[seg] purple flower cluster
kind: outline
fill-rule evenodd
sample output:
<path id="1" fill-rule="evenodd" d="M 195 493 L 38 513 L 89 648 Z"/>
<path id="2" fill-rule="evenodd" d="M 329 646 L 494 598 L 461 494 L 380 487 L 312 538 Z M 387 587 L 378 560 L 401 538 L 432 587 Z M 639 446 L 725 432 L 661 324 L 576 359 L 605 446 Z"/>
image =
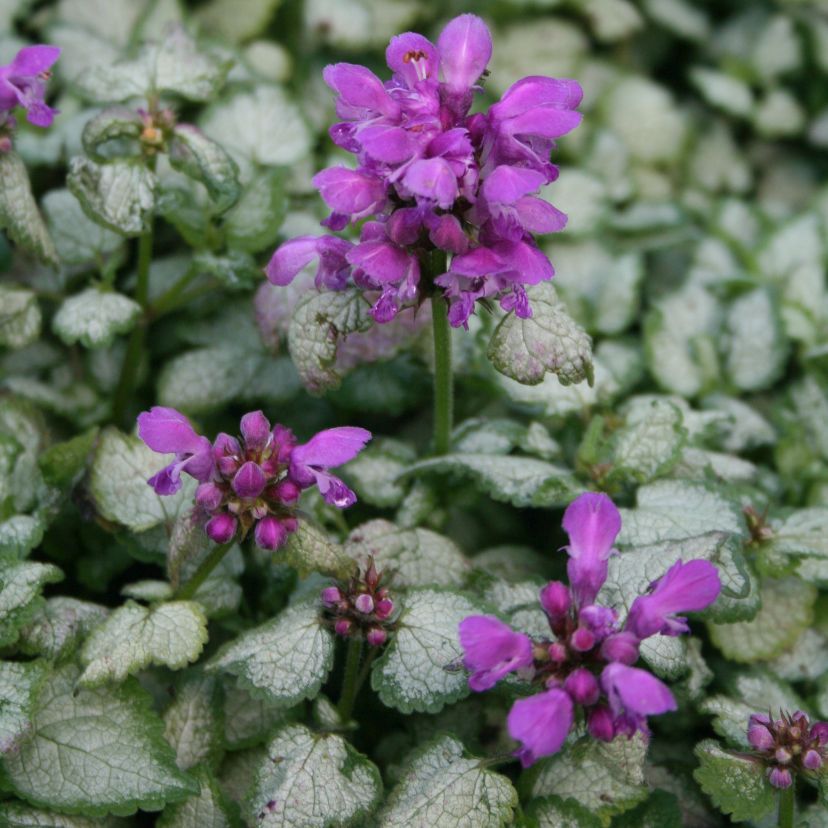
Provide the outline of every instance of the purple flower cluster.
<path id="1" fill-rule="evenodd" d="M 807 715 L 800 710 L 790 714 L 780 713 L 780 717 L 774 720 L 769 715 L 755 714 L 750 717 L 747 735 L 749 743 L 757 750 L 758 758 L 766 764 L 768 779 L 772 786 L 782 789 L 790 787 L 793 782 L 793 774 L 820 771 L 828 758 L 828 722 L 817 721 L 812 726 Z"/>
<path id="2" fill-rule="evenodd" d="M 333 627 L 335 632 L 342 637 L 357 637 L 364 638 L 370 646 L 381 646 L 387 639 L 387 629 L 396 608 L 387 588 L 382 584 L 382 573 L 378 572 L 371 557 L 363 572 L 344 583 L 327 587 L 320 593 L 325 612 L 325 618 Z"/>
<path id="3" fill-rule="evenodd" d="M 372 437 L 369 431 L 354 427 L 331 428 L 318 433 L 307 443 L 299 445 L 290 429 L 278 424 L 273 427 L 261 411 L 250 412 L 241 418 L 239 438 L 221 432 L 213 442 L 196 433 L 185 416 L 173 408 L 154 407 L 138 416 L 138 433 L 147 446 L 157 452 L 175 454 L 174 461 L 147 481 L 159 495 L 171 495 L 180 489 L 182 471 L 199 481 L 195 496 L 196 504 L 206 517 L 206 532 L 215 543 L 227 543 L 240 532 L 243 539 L 252 528 L 257 546 L 271 550 L 279 548 L 297 525 L 296 506 L 303 490 L 316 486 L 327 503 L 345 509 L 357 501 L 354 493 L 328 470 L 352 460 Z"/>
<path id="4" fill-rule="evenodd" d="M 499 297 L 501 306 L 525 317 L 531 314 L 524 287 L 552 278 L 554 270 L 532 235 L 562 230 L 567 217 L 536 194 L 542 186 L 556 179 L 557 169 L 549 160 L 555 139 L 576 128 L 582 116 L 574 110 L 583 95 L 578 82 L 532 75 L 517 82 L 485 113 L 468 114 L 492 52 L 492 38 L 482 19 L 466 13 L 449 22 L 435 45 L 419 34 L 407 33 L 392 38 L 385 55 L 393 78 L 385 83 L 364 66 L 340 63 L 325 67 L 324 80 L 337 94 L 338 122 L 329 130 L 334 143 L 357 156 L 356 170 L 337 165 L 315 175 L 314 182 L 332 212 L 323 224 L 335 231 L 366 218 L 357 244 L 332 235 L 298 237 L 278 247 L 267 268 L 267 276 L 275 285 L 287 285 L 312 259 L 319 258 L 316 284 L 320 289 L 341 290 L 350 282 L 372 293 L 372 314 L 377 322 L 388 322 L 405 306 L 416 304 L 435 288 L 421 279 L 425 269 L 450 304 L 449 319 L 453 326 L 465 326 L 477 300 Z M 434 250 L 452 256 L 447 271 L 434 273 L 431 262 Z"/>
<path id="5" fill-rule="evenodd" d="M 43 127 L 50 126 L 57 111 L 45 104 L 46 83 L 50 77 L 50 70 L 60 55 L 60 48 L 49 45 L 35 45 L 22 48 L 10 64 L 0 67 L 0 126 L 4 123 L 2 113 L 10 112 L 20 105 L 26 109 L 28 122 Z M 14 127 L 14 119 L 7 115 L 5 122 Z"/>
<path id="6" fill-rule="evenodd" d="M 558 581 L 550 582 L 540 592 L 540 602 L 548 620 L 552 636 L 534 640 L 492 616 L 470 616 L 460 623 L 460 640 L 472 690 L 485 691 L 512 671 L 533 683 L 540 691 L 514 703 L 507 720 L 508 733 L 522 745 L 516 754 L 525 767 L 560 750 L 574 723 L 576 705 L 584 709 L 588 732 L 595 738 L 608 742 L 620 734 L 631 736 L 638 730 L 647 733 L 647 716 L 677 709 L 671 690 L 647 670 L 632 666 L 638 660 L 640 642 L 656 634 L 674 636 L 688 631 L 686 619 L 675 613 L 701 610 L 713 603 L 721 591 L 717 568 L 705 560 L 678 561 L 633 604 L 622 626 L 614 609 L 594 603 L 607 575 L 608 561 L 621 526 L 621 516 L 611 499 L 603 494 L 586 493 L 578 497 L 565 511 L 563 525 L 569 536 L 568 586 Z"/>

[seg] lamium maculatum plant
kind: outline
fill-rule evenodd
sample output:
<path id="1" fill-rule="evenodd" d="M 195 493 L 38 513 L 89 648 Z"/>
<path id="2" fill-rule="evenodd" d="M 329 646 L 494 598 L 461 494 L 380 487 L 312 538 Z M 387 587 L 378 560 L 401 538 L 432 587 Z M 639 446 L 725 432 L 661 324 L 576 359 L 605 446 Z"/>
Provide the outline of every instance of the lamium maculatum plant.
<path id="1" fill-rule="evenodd" d="M 0 826 L 82 828 L 453 828 L 824 827 L 828 804 L 828 205 L 823 155 L 828 142 L 826 24 L 817 0 L 762 0 L 749 4 L 671 0 L 438 3 L 433 0 L 197 0 L 3 0 L 0 4 Z"/>

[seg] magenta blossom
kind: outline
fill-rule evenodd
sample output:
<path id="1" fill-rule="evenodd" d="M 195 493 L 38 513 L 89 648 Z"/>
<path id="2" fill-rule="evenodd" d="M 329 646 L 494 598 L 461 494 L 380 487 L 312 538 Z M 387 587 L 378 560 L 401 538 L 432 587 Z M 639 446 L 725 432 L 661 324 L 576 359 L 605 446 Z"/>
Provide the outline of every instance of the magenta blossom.
<path id="1" fill-rule="evenodd" d="M 792 714 L 781 713 L 776 720 L 765 714 L 754 714 L 750 717 L 747 734 L 749 742 L 755 751 L 754 758 L 765 765 L 768 779 L 771 785 L 777 788 L 789 788 L 795 775 L 820 772 L 828 759 L 828 722 L 810 722 L 809 718 L 803 711 L 796 711 Z"/>
<path id="2" fill-rule="evenodd" d="M 317 288 L 337 291 L 352 283 L 368 293 L 376 322 L 387 323 L 406 306 L 418 305 L 425 297 L 441 294 L 450 304 L 449 320 L 453 326 L 466 326 L 478 300 L 498 299 L 502 307 L 526 318 L 531 312 L 524 287 L 552 278 L 554 271 L 533 236 L 563 230 L 567 217 L 537 195 L 542 187 L 556 179 L 558 170 L 548 161 L 556 138 L 575 128 L 582 118 L 575 110 L 583 93 L 575 81 L 529 76 L 511 87 L 487 113 L 468 114 L 492 53 L 492 37 L 482 19 L 466 13 L 449 21 L 435 45 L 419 34 L 407 33 L 392 38 L 385 55 L 393 76 L 384 82 L 365 67 L 341 62 L 324 68 L 324 80 L 336 93 L 336 113 L 341 120 L 329 130 L 333 142 L 356 157 L 357 167 L 336 166 L 319 172 L 313 180 L 332 213 L 323 223 L 333 232 L 367 218 L 356 244 L 333 236 L 306 236 L 287 241 L 274 254 L 265 272 L 272 283 L 286 286 L 311 259 L 318 258 Z M 451 258 L 444 272 L 431 270 L 434 250 Z"/>
<path id="3" fill-rule="evenodd" d="M 367 430 L 351 427 L 334 428 L 320 432 L 307 443 L 298 446 L 291 430 L 279 425 L 272 426 L 261 411 L 250 412 L 241 418 L 239 438 L 221 432 L 212 444 L 207 438 L 196 434 L 186 417 L 175 409 L 155 407 L 137 417 L 139 436 L 155 451 L 175 454 L 174 462 L 149 479 L 148 483 L 161 495 L 171 494 L 181 488 L 180 475 L 184 471 L 200 482 L 195 494 L 196 506 L 204 517 L 207 534 L 217 543 L 227 543 L 239 534 L 244 538 L 252 528 L 257 545 L 265 549 L 276 550 L 297 527 L 296 505 L 303 490 L 316 486 L 327 502 L 342 509 L 356 501 L 354 493 L 329 469 L 346 463 L 358 454 L 372 436 Z"/>
<path id="4" fill-rule="evenodd" d="M 464 650 L 464 664 L 472 673 L 468 682 L 474 691 L 486 690 L 511 671 L 537 688 L 538 693 L 516 701 L 507 719 L 508 733 L 522 745 L 516 753 L 524 766 L 558 751 L 572 728 L 577 705 L 583 709 L 588 733 L 598 740 L 610 741 L 618 735 L 632 736 L 636 731 L 647 733 L 647 717 L 677 709 L 671 690 L 647 670 L 632 666 L 638 660 L 641 641 L 655 634 L 675 635 L 688 630 L 685 619 L 674 616 L 675 612 L 696 611 L 712 604 L 721 588 L 716 567 L 699 559 L 675 565 L 651 587 L 651 593 L 636 600 L 624 624 L 620 623 L 616 609 L 594 603 L 607 575 L 607 562 L 621 527 L 621 516 L 607 495 L 586 493 L 578 497 L 566 510 L 563 523 L 571 541 L 568 546 L 570 586 L 552 581 L 540 591 L 539 599 L 550 626 L 550 636 L 536 639 L 515 631 L 498 619 L 488 616 L 471 616 L 460 623 L 460 643 Z"/>
<path id="5" fill-rule="evenodd" d="M 49 45 L 35 45 L 22 48 L 8 66 L 0 66 L 0 112 L 8 112 L 19 106 L 25 107 L 28 120 L 33 124 L 43 127 L 50 126 L 57 111 L 45 104 L 46 83 L 50 76 L 50 70 L 62 51 L 58 47 Z"/>

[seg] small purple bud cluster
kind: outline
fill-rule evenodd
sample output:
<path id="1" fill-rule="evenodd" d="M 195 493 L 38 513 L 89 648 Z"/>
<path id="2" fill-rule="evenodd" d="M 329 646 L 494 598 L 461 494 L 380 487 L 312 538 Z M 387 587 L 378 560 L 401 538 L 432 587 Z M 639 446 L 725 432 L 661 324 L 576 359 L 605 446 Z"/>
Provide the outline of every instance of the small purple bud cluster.
<path id="1" fill-rule="evenodd" d="M 44 128 L 50 126 L 57 111 L 45 104 L 46 84 L 51 76 L 51 68 L 60 55 L 60 48 L 48 45 L 35 45 L 22 48 L 10 64 L 0 67 L 0 153 L 11 151 L 12 145 L 11 132 L 16 126 L 16 119 L 10 114 L 16 107 L 22 107 L 26 110 L 28 122 Z"/>
<path id="2" fill-rule="evenodd" d="M 788 788 L 793 784 L 794 774 L 820 771 L 828 758 L 828 722 L 817 721 L 812 725 L 807 715 L 801 711 L 788 714 L 780 712 L 780 718 L 773 720 L 770 715 L 754 714 L 750 717 L 747 736 L 759 759 L 766 764 L 768 778 L 771 785 L 781 789 Z"/>
<path id="3" fill-rule="evenodd" d="M 343 637 L 362 637 L 370 646 L 380 646 L 387 641 L 387 632 L 395 607 L 387 589 L 381 585 L 382 573 L 378 572 L 371 557 L 365 570 L 353 578 L 346 584 L 328 587 L 322 590 L 321 597 L 325 612 L 325 616 L 337 634 Z"/>
<path id="4" fill-rule="evenodd" d="M 323 430 L 305 444 L 298 445 L 292 432 L 283 425 L 272 425 L 260 410 L 242 416 L 239 438 L 221 432 L 213 443 L 196 433 L 185 416 L 172 408 L 156 407 L 138 416 L 138 435 L 153 451 L 175 454 L 174 461 L 147 481 L 159 495 L 171 495 L 181 488 L 180 476 L 183 471 L 200 482 L 195 495 L 196 505 L 205 516 L 207 533 L 215 543 L 229 543 L 239 532 L 242 539 L 253 529 L 257 545 L 270 551 L 279 548 L 297 527 L 296 506 L 303 490 L 316 486 L 327 503 L 344 509 L 357 501 L 354 493 L 328 469 L 352 460 L 371 438 L 371 433 L 361 428 L 345 427 Z"/>
<path id="5" fill-rule="evenodd" d="M 377 322 L 388 323 L 404 307 L 418 305 L 426 296 L 441 292 L 449 304 L 449 320 L 453 326 L 466 326 L 478 300 L 499 299 L 501 306 L 523 317 L 532 315 L 524 287 L 552 278 L 554 270 L 533 236 L 563 230 L 567 217 L 538 195 L 542 187 L 558 178 L 558 169 L 549 161 L 556 139 L 579 125 L 582 90 L 577 81 L 536 76 L 519 80 L 485 113 L 469 114 L 492 53 L 492 37 L 482 18 L 465 13 L 448 22 L 435 44 L 411 31 L 392 38 L 385 55 L 393 77 L 385 83 L 366 67 L 343 62 L 325 67 L 324 82 L 335 91 L 338 122 L 329 129 L 332 142 L 357 157 L 357 169 L 335 166 L 318 172 L 313 181 L 332 212 L 323 223 L 333 232 L 365 219 L 358 244 L 333 235 L 297 237 L 278 247 L 267 268 L 267 276 L 275 285 L 287 285 L 311 260 L 318 259 L 317 288 L 339 291 L 351 283 L 370 293 L 371 313 Z M 432 252 L 440 251 L 440 271 L 432 272 Z M 422 270 L 427 266 L 432 279 L 421 285 Z"/>
<path id="6" fill-rule="evenodd" d="M 620 513 L 606 494 L 583 494 L 566 509 L 563 524 L 570 537 L 568 569 L 570 587 L 558 581 L 547 583 L 538 596 L 552 632 L 549 638 L 533 639 L 492 616 L 471 616 L 460 623 L 460 641 L 465 653 L 464 664 L 471 672 L 468 685 L 475 691 L 487 690 L 512 671 L 536 686 L 540 692 L 515 702 L 506 721 L 510 735 L 523 744 L 516 754 L 525 767 L 560 750 L 574 723 L 576 704 L 584 710 L 588 732 L 596 739 L 609 742 L 617 735 L 631 736 L 637 731 L 647 732 L 647 716 L 677 709 L 672 693 L 662 682 L 646 670 L 631 666 L 638 660 L 641 641 L 655 634 L 675 636 L 688 630 L 686 619 L 675 613 L 704 609 L 717 598 L 721 586 L 716 568 L 706 560 L 678 561 L 643 595 L 636 598 L 622 627 L 615 610 L 594 602 L 607 576 L 608 561 L 621 526 Z"/>

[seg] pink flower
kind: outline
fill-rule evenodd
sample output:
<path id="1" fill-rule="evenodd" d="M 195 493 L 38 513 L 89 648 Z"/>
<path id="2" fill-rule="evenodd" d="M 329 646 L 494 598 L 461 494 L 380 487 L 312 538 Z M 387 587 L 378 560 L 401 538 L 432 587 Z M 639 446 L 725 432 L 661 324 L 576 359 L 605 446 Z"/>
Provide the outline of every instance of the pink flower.
<path id="1" fill-rule="evenodd" d="M 679 559 L 662 577 L 652 584 L 649 593 L 634 600 L 625 626 L 642 639 L 658 633 L 675 636 L 689 631 L 686 619 L 675 615 L 676 612 L 697 611 L 704 609 L 715 601 L 721 589 L 720 580 L 716 566 L 704 560 L 693 560 L 685 564 Z"/>
<path id="2" fill-rule="evenodd" d="M 460 623 L 459 632 L 460 642 L 464 652 L 464 664 L 472 673 L 469 679 L 469 684 L 472 689 L 478 692 L 491 688 L 508 673 L 531 666 L 533 661 L 531 640 L 527 636 L 512 630 L 507 624 L 492 616 L 470 616 Z"/>
<path id="3" fill-rule="evenodd" d="M 520 760 L 523 767 L 528 767 L 540 758 L 554 754 L 560 750 L 571 728 L 574 717 L 573 702 L 568 693 L 558 687 L 515 702 L 507 718 L 507 725 L 509 736 L 523 744 L 515 754 Z"/>
<path id="4" fill-rule="evenodd" d="M 10 65 L 0 67 L 0 112 L 9 111 L 18 106 L 25 107 L 29 121 L 37 126 L 46 127 L 50 126 L 57 111 L 45 104 L 46 81 L 50 78 L 50 69 L 57 60 L 61 51 L 59 47 L 48 45 L 36 45 L 21 48 Z"/>

